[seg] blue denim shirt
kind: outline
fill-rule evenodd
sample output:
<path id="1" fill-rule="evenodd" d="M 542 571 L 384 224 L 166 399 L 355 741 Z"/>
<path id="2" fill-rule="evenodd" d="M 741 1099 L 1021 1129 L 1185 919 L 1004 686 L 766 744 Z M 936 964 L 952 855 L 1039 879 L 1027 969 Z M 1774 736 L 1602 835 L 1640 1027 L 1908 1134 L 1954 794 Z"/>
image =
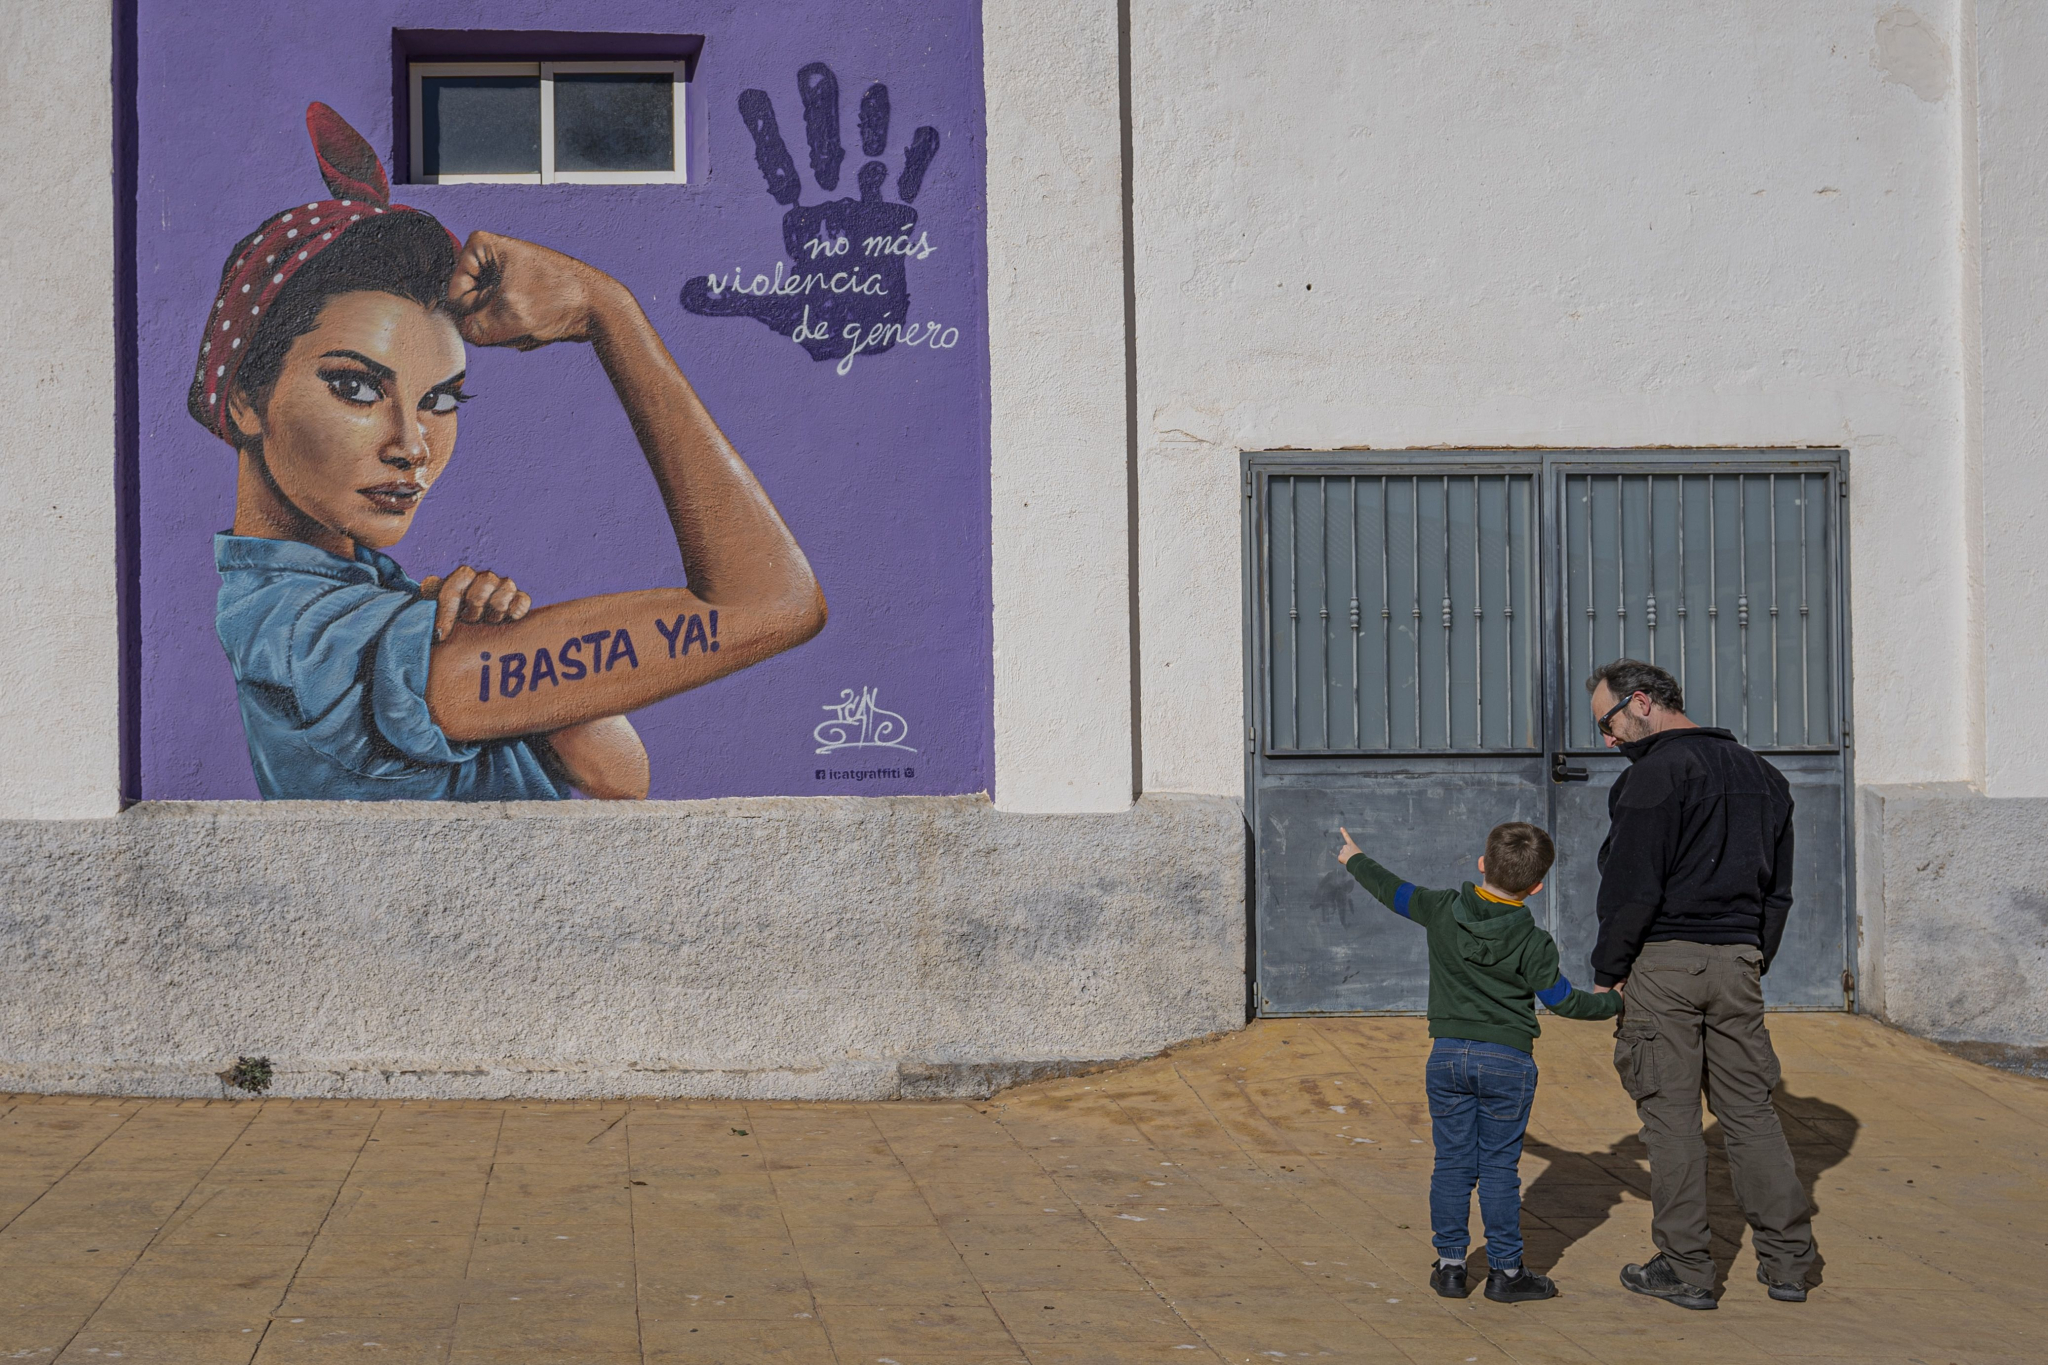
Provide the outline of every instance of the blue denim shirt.
<path id="1" fill-rule="evenodd" d="M 215 537 L 216 565 L 222 577 L 215 624 L 234 673 L 245 732 L 257 783 L 265 799 L 557 800 L 567 796 L 526 739 L 457 744 L 430 717 L 425 696 L 436 606 L 391 558 L 358 545 L 353 562 L 301 542 L 221 534 Z"/>

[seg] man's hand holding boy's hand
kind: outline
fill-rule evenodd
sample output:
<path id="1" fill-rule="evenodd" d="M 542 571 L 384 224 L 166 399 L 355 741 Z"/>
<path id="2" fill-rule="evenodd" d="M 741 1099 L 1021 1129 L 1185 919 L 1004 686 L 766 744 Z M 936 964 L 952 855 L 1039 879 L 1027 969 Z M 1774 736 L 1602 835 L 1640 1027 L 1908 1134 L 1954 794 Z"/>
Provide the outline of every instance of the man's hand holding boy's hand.
<path id="1" fill-rule="evenodd" d="M 1344 837 L 1344 843 L 1336 855 L 1339 863 L 1348 867 L 1349 860 L 1363 852 L 1346 828 L 1340 827 L 1340 831 Z"/>

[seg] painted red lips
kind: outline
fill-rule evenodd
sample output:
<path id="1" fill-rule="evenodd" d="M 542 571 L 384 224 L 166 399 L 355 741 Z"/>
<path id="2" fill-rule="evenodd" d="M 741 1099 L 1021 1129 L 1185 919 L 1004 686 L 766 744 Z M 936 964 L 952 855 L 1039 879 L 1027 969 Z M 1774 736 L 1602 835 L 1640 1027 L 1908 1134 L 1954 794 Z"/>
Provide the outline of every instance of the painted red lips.
<path id="1" fill-rule="evenodd" d="M 387 514 L 400 515 L 411 512 L 418 504 L 426 490 L 424 485 L 402 481 L 394 481 L 387 483 L 359 489 L 359 493 L 376 509 Z"/>

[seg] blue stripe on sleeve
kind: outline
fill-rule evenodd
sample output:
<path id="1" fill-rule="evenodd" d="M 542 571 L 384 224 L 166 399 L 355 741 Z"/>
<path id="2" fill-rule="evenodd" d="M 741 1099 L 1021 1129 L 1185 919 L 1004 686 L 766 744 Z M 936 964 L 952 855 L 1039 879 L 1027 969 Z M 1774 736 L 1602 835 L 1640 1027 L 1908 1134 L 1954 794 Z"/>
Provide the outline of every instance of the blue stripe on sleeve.
<path id="1" fill-rule="evenodd" d="M 1536 998 L 1547 1008 L 1555 1008 L 1567 998 L 1574 988 L 1572 984 L 1566 976 L 1561 973 L 1555 984 L 1545 990 L 1537 992 Z"/>
<path id="2" fill-rule="evenodd" d="M 1417 887 L 1411 883 L 1404 883 L 1396 890 L 1393 906 L 1394 911 L 1404 917 L 1409 917 L 1408 905 Z"/>

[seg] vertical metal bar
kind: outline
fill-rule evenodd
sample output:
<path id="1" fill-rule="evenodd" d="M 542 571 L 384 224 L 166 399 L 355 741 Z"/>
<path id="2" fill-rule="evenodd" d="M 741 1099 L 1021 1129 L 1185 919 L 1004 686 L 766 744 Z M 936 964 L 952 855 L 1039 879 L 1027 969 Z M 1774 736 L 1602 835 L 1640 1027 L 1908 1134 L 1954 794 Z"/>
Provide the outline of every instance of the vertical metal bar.
<path id="1" fill-rule="evenodd" d="M 1828 654 L 1829 723 L 1826 736 L 1828 744 L 1847 746 L 1850 736 L 1843 733 L 1843 725 L 1852 720 L 1845 712 L 1854 703 L 1845 686 L 1849 640 L 1845 593 L 1839 581 L 1846 557 L 1843 488 L 1836 482 L 1843 474 L 1838 464 L 1832 476 L 1823 476 L 1824 519 L 1822 552 L 1829 623 Z M 1848 776 L 1847 753 L 1842 754 L 1844 777 Z"/>
<path id="2" fill-rule="evenodd" d="M 1648 634 L 1648 662 L 1657 664 L 1657 625 L 1655 531 L 1655 492 L 1654 475 L 1646 475 L 1646 513 L 1645 534 L 1648 586 L 1646 605 L 1646 622 Z"/>
<path id="3" fill-rule="evenodd" d="M 1688 588 L 1685 569 L 1686 524 L 1684 510 L 1684 501 L 1687 476 L 1680 474 L 1676 481 L 1676 540 L 1678 587 L 1679 595 L 1677 610 L 1679 638 L 1679 663 L 1678 674 L 1681 690 L 1685 687 L 1687 674 L 1687 618 L 1688 614 L 1687 595 Z"/>
<path id="4" fill-rule="evenodd" d="M 1824 577 L 1821 585 L 1828 632 L 1823 636 L 1823 654 L 1827 675 L 1829 719 L 1825 733 L 1830 744 L 1841 744 L 1830 765 L 1847 798 L 1841 820 L 1848 848 L 1854 848 L 1853 803 L 1856 791 L 1851 750 L 1853 697 L 1847 694 L 1850 636 L 1845 584 L 1837 576 L 1848 571 L 1847 485 L 1835 483 L 1848 473 L 1841 463 L 1830 461 L 1832 468 L 1819 479 L 1823 505 L 1822 529 Z M 1841 920 L 1844 986 L 1852 985 L 1860 954 L 1856 859 L 1850 854 L 1839 862 L 1844 890 Z M 1882 880 L 1873 889 L 1882 898 Z M 1856 1001 L 1845 998 L 1844 1006 L 1853 1007 Z"/>
<path id="5" fill-rule="evenodd" d="M 1529 557 L 1524 563 L 1524 594 L 1532 616 L 1525 634 L 1532 694 L 1527 707 L 1530 726 L 1526 736 L 1539 751 L 1567 750 L 1571 747 L 1568 711 L 1583 711 L 1583 707 L 1566 707 L 1565 679 L 1571 672 L 1573 628 L 1568 609 L 1572 547 L 1569 534 L 1569 482 L 1558 455 L 1545 454 L 1533 462 L 1525 520 Z M 1541 808 L 1550 829 L 1557 829 L 1561 812 L 1560 785 L 1554 782 L 1541 783 L 1545 793 Z M 1541 917 L 1554 930 L 1560 911 L 1552 904 Z"/>
<path id="6" fill-rule="evenodd" d="M 1750 686 L 1747 630 L 1749 626 L 1749 598 L 1747 592 L 1746 513 L 1747 476 L 1738 475 L 1738 631 L 1740 662 L 1740 692 L 1742 733 L 1739 737 L 1746 745 L 1750 736 Z"/>
<path id="7" fill-rule="evenodd" d="M 1290 732 L 1293 738 L 1292 748 L 1299 748 L 1299 633 L 1298 588 L 1299 544 L 1298 487 L 1300 479 L 1288 478 L 1290 526 L 1290 599 L 1289 618 Z"/>
<path id="8" fill-rule="evenodd" d="M 1382 561 L 1382 605 L 1380 615 L 1382 622 L 1384 697 L 1383 719 L 1385 734 L 1385 747 L 1391 751 L 1392 667 L 1391 651 L 1390 596 L 1389 498 L 1389 479 L 1383 475 L 1380 479 L 1380 510 Z"/>
<path id="9" fill-rule="evenodd" d="M 1452 568 L 1452 535 L 1450 479 L 1447 475 L 1442 477 L 1442 490 L 1444 515 L 1443 570 L 1444 577 L 1441 610 L 1444 639 L 1444 682 L 1445 749 L 1454 748 L 1452 663 L 1453 659 L 1453 638 L 1451 582 Z"/>
<path id="10" fill-rule="evenodd" d="M 1481 477 L 1475 473 L 1471 479 L 1473 495 L 1475 592 L 1473 614 L 1475 621 L 1475 666 L 1474 689 L 1475 719 L 1475 748 L 1485 748 L 1483 681 L 1484 657 L 1483 572 L 1481 545 Z"/>
<path id="11" fill-rule="evenodd" d="M 1273 599 L 1274 591 L 1272 486 L 1269 478 L 1258 486 L 1263 500 L 1254 504 L 1254 522 L 1259 535 L 1259 548 L 1263 571 L 1258 584 L 1259 647 L 1265 666 L 1259 679 L 1263 705 L 1255 714 L 1255 722 L 1248 740 L 1255 750 L 1259 729 L 1263 729 L 1267 746 L 1273 745 L 1275 703 L 1273 699 Z M 1256 720 L 1263 717 L 1264 727 L 1257 726 Z"/>
<path id="12" fill-rule="evenodd" d="M 1322 683 L 1321 688 L 1322 748 L 1331 749 L 1329 697 L 1330 689 L 1329 589 L 1327 476 L 1318 476 L 1320 533 L 1319 574 L 1321 586 L 1319 596 L 1319 653 Z"/>
<path id="13" fill-rule="evenodd" d="M 1514 644 L 1513 563 L 1517 545 L 1512 509 L 1513 503 L 1512 493 L 1513 475 L 1503 475 L 1504 619 L 1505 747 L 1519 748 L 1514 703 L 1514 679 L 1516 660 Z"/>
<path id="14" fill-rule="evenodd" d="M 1802 473 L 1799 477 L 1800 539 L 1800 601 L 1799 608 L 1800 640 L 1801 744 L 1810 744 L 1810 680 L 1808 630 L 1810 622 L 1809 601 L 1810 556 L 1808 546 L 1808 525 L 1811 500 L 1809 475 Z"/>
<path id="15" fill-rule="evenodd" d="M 1779 617 L 1778 590 L 1778 548 L 1775 487 L 1777 475 L 1772 473 L 1768 478 L 1770 557 L 1770 595 L 1771 679 L 1773 746 L 1780 744 L 1779 657 L 1778 627 Z"/>
<path id="16" fill-rule="evenodd" d="M 1709 496 L 1709 583 L 1709 608 L 1710 725 L 1718 726 L 1718 678 L 1720 663 L 1718 651 L 1718 561 L 1717 500 L 1715 476 L 1710 473 L 1707 477 L 1707 489 Z"/>
<path id="17" fill-rule="evenodd" d="M 1415 746 L 1418 750 L 1424 747 L 1423 743 L 1421 701 L 1422 665 L 1420 645 L 1419 510 L 1420 492 L 1420 478 L 1416 477 L 1408 480 L 1411 488 L 1411 544 L 1412 588 L 1411 613 L 1413 643 L 1415 694 Z"/>
<path id="18" fill-rule="evenodd" d="M 1595 575 L 1593 476 L 1589 473 L 1583 477 L 1586 533 L 1586 577 L 1584 585 L 1586 600 L 1585 612 L 1588 628 L 1588 653 L 1586 657 L 1586 667 L 1588 671 L 1598 666 L 1596 630 Z"/>
<path id="19" fill-rule="evenodd" d="M 1548 485 L 1540 466 L 1537 472 L 1526 477 L 1528 495 L 1524 502 L 1521 549 L 1529 554 L 1531 562 L 1524 574 L 1523 585 L 1531 594 L 1529 618 L 1524 628 L 1524 657 L 1530 664 L 1531 687 L 1525 704 L 1531 709 L 1531 724 L 1522 731 L 1527 747 L 1541 748 L 1545 737 L 1543 659 L 1553 622 L 1541 588 L 1545 580 L 1560 575 L 1546 575 L 1540 567 L 1546 547 L 1540 527 L 1549 519 L 1539 498 Z"/>
<path id="20" fill-rule="evenodd" d="M 1613 477 L 1616 499 L 1615 513 L 1617 580 L 1617 641 L 1618 657 L 1628 657 L 1630 652 L 1626 637 L 1626 569 L 1625 476 L 1618 474 Z"/>
<path id="21" fill-rule="evenodd" d="M 1531 595 L 1530 617 L 1524 629 L 1524 657 L 1530 662 L 1532 683 L 1526 703 L 1531 711 L 1531 724 L 1522 731 L 1527 747 L 1542 748 L 1547 734 L 1547 693 L 1542 663 L 1554 631 L 1559 629 L 1543 587 L 1547 579 L 1562 579 L 1562 574 L 1545 574 L 1541 566 L 1549 546 L 1541 528 L 1555 516 L 1555 503 L 1541 497 L 1550 487 L 1547 468 L 1541 466 L 1527 478 L 1528 496 L 1524 502 L 1522 548 L 1532 559 L 1522 582 Z M 1562 546 L 1561 536 L 1553 531 L 1547 540 Z"/>
<path id="22" fill-rule="evenodd" d="M 1350 510 L 1350 577 L 1349 622 L 1353 671 L 1351 675 L 1353 711 L 1352 745 L 1356 748 L 1364 748 L 1362 733 L 1361 623 L 1358 568 L 1358 478 L 1354 476 L 1347 479 Z"/>

